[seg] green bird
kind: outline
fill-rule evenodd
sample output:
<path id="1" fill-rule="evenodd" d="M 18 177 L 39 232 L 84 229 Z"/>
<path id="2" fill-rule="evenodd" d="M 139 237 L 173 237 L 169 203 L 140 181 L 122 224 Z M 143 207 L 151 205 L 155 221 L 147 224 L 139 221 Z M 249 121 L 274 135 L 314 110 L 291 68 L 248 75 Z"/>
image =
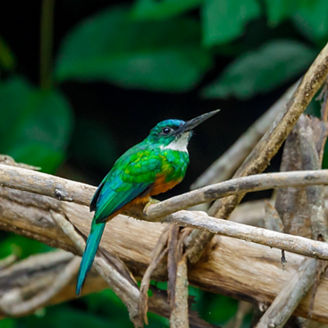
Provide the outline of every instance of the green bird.
<path id="1" fill-rule="evenodd" d="M 99 185 L 91 201 L 90 207 L 90 211 L 95 211 L 85 249 L 82 258 L 78 275 L 76 289 L 76 294 L 80 294 L 86 276 L 92 265 L 107 221 L 123 211 L 126 211 L 131 205 L 146 205 L 149 201 L 151 196 L 165 192 L 181 182 L 185 175 L 189 160 L 187 148 L 188 143 L 192 135 L 192 130 L 197 126 L 220 111 L 216 110 L 197 117 L 186 122 L 182 120 L 175 119 L 171 119 L 159 122 L 150 132 L 148 136 L 141 142 L 129 149 L 120 157 L 117 160 L 112 168 Z"/>

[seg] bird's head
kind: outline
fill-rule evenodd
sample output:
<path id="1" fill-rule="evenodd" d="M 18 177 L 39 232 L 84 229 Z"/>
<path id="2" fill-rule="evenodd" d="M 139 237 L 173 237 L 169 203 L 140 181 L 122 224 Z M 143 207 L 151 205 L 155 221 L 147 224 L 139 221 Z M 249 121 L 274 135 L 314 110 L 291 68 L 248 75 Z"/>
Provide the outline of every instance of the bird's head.
<path id="1" fill-rule="evenodd" d="M 192 130 L 197 126 L 220 111 L 221 110 L 216 110 L 201 115 L 194 118 L 190 120 L 186 121 L 175 119 L 170 119 L 159 122 L 150 132 L 150 133 L 146 140 L 154 145 L 158 145 L 163 148 L 171 149 L 181 151 L 187 151 L 187 146 L 190 139 L 192 135 Z"/>

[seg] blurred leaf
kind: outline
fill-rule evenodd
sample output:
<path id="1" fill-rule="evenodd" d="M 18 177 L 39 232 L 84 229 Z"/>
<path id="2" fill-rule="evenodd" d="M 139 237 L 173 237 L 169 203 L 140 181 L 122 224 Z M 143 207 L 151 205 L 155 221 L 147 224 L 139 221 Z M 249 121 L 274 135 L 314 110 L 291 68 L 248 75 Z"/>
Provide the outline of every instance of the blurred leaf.
<path id="1" fill-rule="evenodd" d="M 38 89 L 32 86 L 22 79 L 17 77 L 4 82 L 0 83 L 0 113 L 1 117 L 0 126 L 0 153 L 4 153 L 13 156 L 15 160 L 41 167 L 43 171 L 49 172 L 53 172 L 63 160 L 64 156 L 64 152 L 67 145 L 72 126 L 72 115 L 70 106 L 65 99 L 58 91 L 52 90 L 47 91 Z"/>
<path id="2" fill-rule="evenodd" d="M 270 25 L 275 26 L 285 19 L 292 15 L 299 6 L 303 4 L 304 0 L 273 0 L 275 1 L 269 0 L 265 0 L 268 19 Z"/>
<path id="3" fill-rule="evenodd" d="M 206 308 L 206 312 L 201 313 L 205 320 L 215 324 L 223 324 L 227 322 L 236 314 L 237 310 L 238 304 L 237 300 L 235 300 L 229 297 L 221 295 L 217 295 L 208 293 L 205 293 L 206 301 L 207 305 Z"/>
<path id="4" fill-rule="evenodd" d="M 132 88 L 142 88 L 152 90 L 179 91 L 189 90 L 197 84 L 211 64 L 211 57 L 200 45 L 200 26 L 196 20 L 179 18 L 167 21 L 147 22 L 137 22 L 132 20 L 127 9 L 120 8 L 106 10 L 86 20 L 70 32 L 61 48 L 56 67 L 56 78 L 60 81 L 75 79 L 84 81 L 97 80 L 105 80 L 121 86 Z"/>
<path id="5" fill-rule="evenodd" d="M 248 21 L 252 20 L 260 15 L 260 6 L 256 0 L 231 0 L 227 1 L 217 0 L 205 0 L 202 12 L 203 30 L 203 38 L 205 45 L 210 46 L 230 41 L 238 37 L 243 33 L 244 27 Z"/>
<path id="6" fill-rule="evenodd" d="M 14 319 L 9 319 L 5 318 L 7 319 L 1 319 L 0 322 L 0 328 L 12 328 L 16 327 L 16 324 Z"/>
<path id="7" fill-rule="evenodd" d="M 106 289 L 100 292 L 90 294 L 83 298 L 83 301 L 87 304 L 88 308 L 89 309 L 93 312 L 98 312 L 109 315 L 110 316 L 114 314 L 118 312 L 116 311 L 122 311 L 124 310 L 126 315 L 128 315 L 127 309 L 126 308 L 122 303 L 122 302 L 118 297 L 113 291 L 109 289 Z M 107 304 L 111 303 L 111 307 L 109 310 Z"/>
<path id="8" fill-rule="evenodd" d="M 12 70 L 15 66 L 15 58 L 12 52 L 8 46 L 2 38 L 0 36 L 0 67 L 4 68 L 6 70 Z"/>
<path id="9" fill-rule="evenodd" d="M 61 306 L 57 306 L 50 308 L 46 309 L 45 315 L 38 317 L 34 315 L 29 316 L 25 318 L 21 318 L 19 321 L 20 326 L 37 328 L 40 327 L 55 328 L 59 327 L 64 328 L 70 328 L 74 327 L 85 328 L 108 328 L 108 323 L 106 319 L 97 316 L 91 313 L 85 311 L 75 310 L 69 307 Z M 113 327 L 119 327 L 119 322 L 112 321 Z"/>
<path id="10" fill-rule="evenodd" d="M 299 7 L 295 12 L 295 14 L 293 18 L 295 26 L 305 35 L 310 39 L 315 41 L 324 39 L 326 41 L 328 34 L 328 0 L 302 0 L 306 3 L 304 5 Z"/>
<path id="11" fill-rule="evenodd" d="M 110 168 L 117 156 L 117 152 L 115 146 L 115 141 L 105 125 L 99 122 L 89 119 L 77 118 L 76 127 L 75 127 L 70 148 L 70 156 L 82 164 L 91 164 L 92 166 L 96 166 L 104 168 Z"/>
<path id="12" fill-rule="evenodd" d="M 249 98 L 258 93 L 266 92 L 295 77 L 301 73 L 308 66 L 315 56 L 315 52 L 303 44 L 293 40 L 275 40 L 267 43 L 255 51 L 245 53 L 230 64 L 226 68 L 217 80 L 203 90 L 203 96 L 211 98 L 217 98 L 231 96 L 244 99 Z"/>
<path id="13" fill-rule="evenodd" d="M 15 254 L 21 258 L 25 258 L 33 254 L 51 251 L 52 249 L 51 247 L 38 241 L 24 237 L 19 235 L 9 234 L 9 237 L 5 238 L 4 240 L 0 242 L 0 259 L 5 257 L 11 254 Z"/>
<path id="14" fill-rule="evenodd" d="M 112 290 L 107 289 L 100 292 L 88 295 L 81 300 L 86 302 L 89 310 L 95 313 L 99 316 L 105 316 L 110 320 L 111 324 L 113 321 L 117 323 L 116 327 L 125 327 L 131 325 L 126 307 L 124 306 L 122 302 Z M 167 319 L 151 313 L 148 313 L 149 323 L 147 327 L 152 328 L 163 327 L 169 327 L 168 321 Z"/>
<path id="15" fill-rule="evenodd" d="M 132 12 L 133 17 L 137 19 L 165 19 L 179 14 L 185 11 L 198 7 L 204 0 L 159 0 L 161 1 L 155 0 L 137 0 L 133 9 Z"/>

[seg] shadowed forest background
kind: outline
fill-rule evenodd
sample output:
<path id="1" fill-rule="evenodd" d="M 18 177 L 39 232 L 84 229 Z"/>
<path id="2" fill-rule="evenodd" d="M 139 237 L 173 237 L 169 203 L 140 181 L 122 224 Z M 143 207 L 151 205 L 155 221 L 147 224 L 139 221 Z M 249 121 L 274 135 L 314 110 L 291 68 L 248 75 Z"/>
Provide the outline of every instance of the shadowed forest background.
<path id="1" fill-rule="evenodd" d="M 188 119 L 208 111 L 221 108 L 220 114 L 197 129 L 189 147 L 191 161 L 185 181 L 160 199 L 188 190 L 191 183 L 225 150 L 295 81 L 301 76 L 327 41 L 328 33 L 328 0 L 157 0 L 111 1 L 44 0 L 40 1 L 14 1 L 2 3 L 0 7 L 0 153 L 10 155 L 17 161 L 40 167 L 42 171 L 97 185 L 108 171 L 117 157 L 134 144 L 142 140 L 158 121 L 169 118 Z M 26 318 L 0 320 L 0 327 L 81 327 L 131 327 L 127 312 L 119 299 L 109 289 L 68 303 L 42 309 Z M 190 294 L 196 298 L 193 308 L 199 312 L 201 317 L 216 325 L 226 324 L 236 313 L 237 301 L 228 297 L 206 293 L 190 286 Z M 0 232 L 0 259 L 14 252 L 20 259 L 35 253 L 52 251 L 47 245 L 10 233 Z M 168 320 L 149 313 L 150 327 L 168 327 Z M 279 159 L 275 158 L 269 170 L 279 170 Z M 314 100 L 308 111 L 315 114 L 319 107 Z M 243 322 L 243 327 L 250 327 L 251 313 Z M 156 285 L 165 288 L 165 282 Z"/>

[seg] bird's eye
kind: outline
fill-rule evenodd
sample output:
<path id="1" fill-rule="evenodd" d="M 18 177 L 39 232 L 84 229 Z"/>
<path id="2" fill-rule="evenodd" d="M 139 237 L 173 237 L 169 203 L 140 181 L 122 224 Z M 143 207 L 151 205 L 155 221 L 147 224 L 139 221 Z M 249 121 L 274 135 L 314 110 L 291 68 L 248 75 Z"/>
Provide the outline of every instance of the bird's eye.
<path id="1" fill-rule="evenodd" d="M 162 133 L 166 135 L 168 134 L 173 130 L 169 127 L 165 127 L 162 129 Z"/>

